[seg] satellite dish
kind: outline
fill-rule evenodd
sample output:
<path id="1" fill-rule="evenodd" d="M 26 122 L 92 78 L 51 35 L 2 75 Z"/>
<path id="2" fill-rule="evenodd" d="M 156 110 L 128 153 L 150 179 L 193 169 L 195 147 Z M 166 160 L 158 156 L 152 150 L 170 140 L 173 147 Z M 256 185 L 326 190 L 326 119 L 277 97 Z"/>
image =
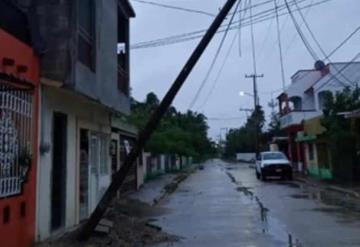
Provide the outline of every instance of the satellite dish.
<path id="1" fill-rule="evenodd" d="M 319 60 L 315 62 L 315 68 L 316 70 L 321 71 L 326 66 L 324 62 L 320 60 Z"/>

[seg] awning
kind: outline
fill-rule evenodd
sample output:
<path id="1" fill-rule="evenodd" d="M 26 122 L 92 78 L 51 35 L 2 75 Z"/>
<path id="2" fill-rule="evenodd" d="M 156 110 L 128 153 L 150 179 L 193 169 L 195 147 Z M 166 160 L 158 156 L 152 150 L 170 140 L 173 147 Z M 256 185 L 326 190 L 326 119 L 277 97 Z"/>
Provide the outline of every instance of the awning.
<path id="1" fill-rule="evenodd" d="M 311 142 L 316 140 L 317 138 L 316 136 L 312 135 L 307 135 L 305 136 L 297 137 L 295 140 L 295 142 Z"/>

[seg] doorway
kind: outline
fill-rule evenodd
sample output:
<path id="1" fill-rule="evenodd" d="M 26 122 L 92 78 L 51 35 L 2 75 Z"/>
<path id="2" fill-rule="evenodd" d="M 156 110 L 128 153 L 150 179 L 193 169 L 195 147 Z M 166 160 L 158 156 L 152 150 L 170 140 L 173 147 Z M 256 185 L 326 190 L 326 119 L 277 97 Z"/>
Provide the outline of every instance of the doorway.
<path id="1" fill-rule="evenodd" d="M 89 214 L 89 205 L 88 207 L 89 201 L 89 131 L 85 129 L 80 129 L 80 180 L 79 184 L 80 188 L 79 189 L 79 204 L 80 213 L 79 211 L 80 221 L 81 221 L 87 218 Z"/>
<path id="2" fill-rule="evenodd" d="M 51 202 L 51 230 L 54 231 L 64 227 L 65 222 L 66 184 L 66 159 L 67 153 L 66 149 L 67 137 L 67 115 L 58 112 L 54 112 L 53 117 L 52 139 L 53 143 L 52 148 L 53 152 L 52 159 L 52 167 Z"/>

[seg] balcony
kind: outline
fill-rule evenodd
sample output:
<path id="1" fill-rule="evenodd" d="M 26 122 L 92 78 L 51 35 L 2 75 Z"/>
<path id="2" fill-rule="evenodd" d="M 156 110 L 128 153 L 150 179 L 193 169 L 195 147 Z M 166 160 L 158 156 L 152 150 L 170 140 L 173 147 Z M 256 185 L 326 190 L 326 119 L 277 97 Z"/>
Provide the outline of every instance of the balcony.
<path id="1" fill-rule="evenodd" d="M 311 119 L 320 115 L 322 113 L 315 110 L 301 110 L 299 111 L 293 111 L 288 113 L 284 115 L 280 118 L 280 125 L 282 129 L 285 128 L 295 125 L 297 125 L 301 124 L 303 120 L 306 120 Z"/>
<path id="2" fill-rule="evenodd" d="M 127 96 L 129 96 L 129 76 L 127 72 L 120 66 L 118 66 L 118 89 L 122 92 Z"/>

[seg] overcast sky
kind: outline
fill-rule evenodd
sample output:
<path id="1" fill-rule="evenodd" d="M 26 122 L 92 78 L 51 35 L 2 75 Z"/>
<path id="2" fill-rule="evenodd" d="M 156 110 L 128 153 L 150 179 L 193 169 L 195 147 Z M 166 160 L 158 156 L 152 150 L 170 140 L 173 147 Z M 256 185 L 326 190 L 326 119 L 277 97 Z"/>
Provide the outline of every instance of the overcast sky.
<path id="1" fill-rule="evenodd" d="M 250 28 L 245 26 L 242 30 L 241 50 L 243 55 L 239 56 L 239 40 L 235 43 L 216 87 L 206 105 L 201 107 L 211 88 L 233 38 L 239 34 L 237 30 L 230 31 L 227 37 L 218 60 L 211 75 L 192 110 L 197 110 L 204 113 L 207 117 L 225 119 L 220 121 L 209 121 L 209 136 L 215 139 L 219 136 L 221 128 L 232 128 L 241 126 L 246 119 L 246 112 L 240 112 L 238 108 L 252 108 L 253 100 L 250 96 L 239 97 L 239 91 L 252 92 L 252 81 L 244 78 L 245 74 L 253 73 L 252 62 Z M 138 100 L 143 100 L 148 92 L 152 91 L 162 98 L 199 41 L 197 39 L 177 44 L 152 48 L 131 50 L 131 84 L 133 96 Z M 159 7 L 131 1 L 137 15 L 131 24 L 131 44 L 199 30 L 208 28 L 215 17 Z M 360 25 L 360 0 L 332 0 L 325 3 L 303 11 L 309 24 L 322 47 L 327 53 L 331 51 L 353 31 Z M 266 105 L 271 99 L 270 91 L 276 91 L 273 96 L 277 96 L 282 86 L 276 28 L 276 20 L 264 22 L 254 25 L 255 33 L 255 41 L 258 73 L 264 74 L 264 78 L 259 79 L 258 84 L 260 95 L 260 101 L 269 116 L 270 108 Z M 308 53 L 296 32 L 290 17 L 284 16 L 280 18 L 282 28 L 281 32 L 284 60 L 286 84 L 290 85 L 290 76 L 300 69 L 312 69 L 315 61 Z M 181 91 L 173 102 L 176 108 L 182 111 L 187 110 L 207 72 L 223 34 L 217 34 L 194 69 Z M 150 0 L 154 2 L 217 13 L 226 1 L 222 0 Z M 331 57 L 331 62 L 343 62 L 351 60 L 360 50 L 360 31 L 340 50 Z M 253 10 L 253 14 L 271 8 L 272 4 L 268 4 Z M 320 0 L 304 0 L 300 6 L 307 5 Z M 312 41 L 312 46 L 321 58 L 321 53 Z M 253 4 L 265 2 L 265 0 L 252 0 Z M 297 20 L 301 23 L 301 17 L 296 13 Z M 311 40 L 310 34 L 306 33 L 307 40 Z M 279 4 L 283 4 L 285 0 L 278 0 Z M 306 31 L 304 24 L 301 30 Z M 232 120 L 227 118 L 238 118 Z"/>

